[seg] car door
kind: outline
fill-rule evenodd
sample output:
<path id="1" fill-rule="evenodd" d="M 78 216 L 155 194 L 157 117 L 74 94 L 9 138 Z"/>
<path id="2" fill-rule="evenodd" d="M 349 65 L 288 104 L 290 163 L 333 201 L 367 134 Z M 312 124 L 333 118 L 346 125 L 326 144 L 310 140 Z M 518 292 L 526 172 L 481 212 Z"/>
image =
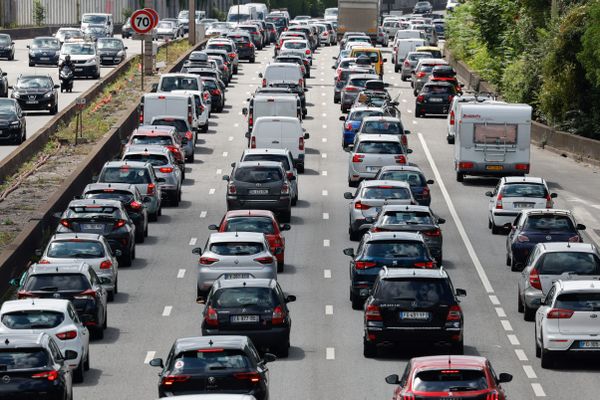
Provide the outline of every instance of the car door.
<path id="1" fill-rule="evenodd" d="M 48 346 L 52 355 L 53 361 L 56 367 L 58 366 L 60 379 L 62 380 L 65 388 L 65 392 L 69 393 L 72 385 L 72 374 L 70 368 L 65 361 L 65 359 L 60 350 L 58 346 L 53 339 L 49 339 Z"/>
<path id="2" fill-rule="evenodd" d="M 67 307 L 67 311 L 69 316 L 73 322 L 73 323 L 77 325 L 79 334 L 80 334 L 83 351 L 86 352 L 89 350 L 89 332 L 87 328 L 83 324 L 79 318 L 74 308 L 70 302 Z"/>
<path id="3" fill-rule="evenodd" d="M 97 293 L 98 305 L 98 321 L 102 321 L 102 324 L 97 324 L 101 326 L 104 324 L 107 313 L 107 292 L 100 283 L 100 281 L 94 270 L 90 267 L 89 269 L 90 282 L 93 290 Z"/>
<path id="4" fill-rule="evenodd" d="M 545 317 L 546 317 L 547 311 L 552 307 L 553 299 L 555 295 L 556 291 L 556 286 L 554 285 L 548 292 L 542 305 L 538 309 L 535 316 L 536 322 L 536 333 L 537 337 L 541 339 L 541 334 Z"/>
<path id="5" fill-rule="evenodd" d="M 512 244 L 514 240 L 519 233 L 518 233 L 521 227 L 522 229 L 523 222 L 526 218 L 523 213 L 520 213 L 515 219 L 513 223 L 510 231 L 507 237 L 506 245 L 507 253 L 509 253 L 512 257 Z"/>

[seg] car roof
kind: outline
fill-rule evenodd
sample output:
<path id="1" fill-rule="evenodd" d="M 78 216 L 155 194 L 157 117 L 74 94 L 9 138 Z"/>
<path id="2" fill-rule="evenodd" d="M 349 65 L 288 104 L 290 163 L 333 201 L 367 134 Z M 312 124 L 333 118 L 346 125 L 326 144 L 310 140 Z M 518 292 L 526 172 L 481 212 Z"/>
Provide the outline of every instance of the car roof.
<path id="1" fill-rule="evenodd" d="M 379 75 L 375 74 L 368 73 L 365 73 L 361 74 L 352 74 L 352 76 L 348 79 L 362 79 L 367 78 L 376 80 L 380 80 L 380 79 Z"/>
<path id="2" fill-rule="evenodd" d="M 447 273 L 444 268 L 435 269 L 413 268 L 391 268 L 383 267 L 379 274 L 382 279 L 390 278 L 388 279 L 413 277 L 418 278 L 432 278 L 445 279 L 449 277 Z"/>
<path id="3" fill-rule="evenodd" d="M 358 142 L 369 141 L 391 142 L 389 141 L 401 143 L 400 142 L 400 138 L 398 136 L 390 134 L 360 134 L 358 137 Z"/>
<path id="4" fill-rule="evenodd" d="M 82 273 L 87 275 L 87 273 L 90 267 L 89 265 L 82 261 L 77 263 L 71 263 L 39 264 L 35 264 L 31 265 L 30 270 L 30 275 L 45 274 L 49 274 L 66 273 L 64 274 Z"/>
<path id="5" fill-rule="evenodd" d="M 89 233 L 68 233 L 55 233 L 51 238 L 49 242 L 55 241 L 72 240 L 100 241 L 101 241 L 102 235 Z"/>
<path id="6" fill-rule="evenodd" d="M 441 355 L 437 356 L 416 357 L 411 360 L 413 368 L 420 370 L 436 369 L 459 368 L 474 368 L 481 369 L 485 368 L 487 360 L 485 357 L 476 356 L 454 355 Z"/>
<path id="7" fill-rule="evenodd" d="M 443 60 L 444 59 L 430 58 L 421 58 L 419 61 L 420 64 L 431 64 L 442 65 L 446 65 L 448 64 L 447 61 Z"/>
<path id="8" fill-rule="evenodd" d="M 2 343 L 0 349 L 7 349 L 35 347 L 44 346 L 49 339 L 49 335 L 43 332 L 39 333 L 24 333 L 21 332 L 17 333 L 6 333 L 0 334 L 0 343 Z"/>
<path id="9" fill-rule="evenodd" d="M 110 189 L 132 192 L 136 191 L 135 190 L 135 185 L 127 183 L 91 183 L 84 188 L 83 193 L 88 193 L 86 192 L 92 191 Z"/>
<path id="10" fill-rule="evenodd" d="M 26 310 L 41 310 L 62 311 L 66 310 L 70 300 L 64 299 L 49 299 L 37 298 L 35 299 L 26 299 L 5 301 L 2 305 L 0 312 L 5 313 Z"/>
<path id="11" fill-rule="evenodd" d="M 568 242 L 545 242 L 537 244 L 542 248 L 544 253 L 551 252 L 570 252 L 593 253 L 598 253 L 598 249 L 596 245 L 592 243 Z"/>
<path id="12" fill-rule="evenodd" d="M 204 348 L 215 348 L 238 349 L 243 349 L 247 346 L 250 339 L 246 336 L 221 335 L 217 336 L 211 336 L 189 337 L 176 339 L 174 346 L 174 352 L 177 353 Z"/>
<path id="13" fill-rule="evenodd" d="M 557 281 L 560 289 L 559 292 L 600 292 L 600 281 L 592 279 L 587 280 L 561 280 Z"/>
<path id="14" fill-rule="evenodd" d="M 368 231 L 365 235 L 366 237 L 366 241 L 384 241 L 393 240 L 414 241 L 425 242 L 420 232 L 404 232 L 400 231 L 390 232 L 372 232 Z"/>
<path id="15" fill-rule="evenodd" d="M 129 161 L 125 160 L 123 161 L 109 161 L 104 164 L 104 168 L 111 167 L 120 167 L 127 166 L 133 168 L 146 168 L 147 166 L 151 166 L 150 164 L 146 162 L 136 161 Z"/>
<path id="16" fill-rule="evenodd" d="M 408 211 L 432 213 L 432 212 L 429 206 L 415 205 L 394 205 L 386 204 L 388 205 L 383 205 L 380 213 L 382 213 L 382 214 L 387 211 Z"/>
<path id="17" fill-rule="evenodd" d="M 271 167 L 282 168 L 282 164 L 278 161 L 241 161 L 236 164 L 236 168 L 245 168 L 261 166 L 266 167 Z"/>
<path id="18" fill-rule="evenodd" d="M 243 217 L 243 216 L 262 217 L 267 217 L 275 219 L 275 214 L 269 210 L 264 210 L 254 209 L 252 210 L 234 210 L 228 211 L 225 215 L 224 219 L 226 220 L 230 218 Z"/>
<path id="19" fill-rule="evenodd" d="M 374 187 L 385 186 L 398 187 L 402 187 L 410 189 L 410 185 L 406 182 L 405 181 L 389 180 L 365 180 L 361 182 L 361 184 L 363 188 Z"/>
<path id="20" fill-rule="evenodd" d="M 221 278 L 214 282 L 215 289 L 229 288 L 250 287 L 275 288 L 276 284 L 276 280 L 272 279 L 257 278 L 245 279 L 231 279 Z"/>
<path id="21" fill-rule="evenodd" d="M 68 206 L 69 208 L 74 207 L 85 207 L 94 206 L 109 207 L 113 207 L 120 208 L 121 202 L 116 200 L 108 199 L 93 199 L 76 199 L 71 201 Z"/>
<path id="22" fill-rule="evenodd" d="M 204 394 L 180 395 L 176 396 L 178 400 L 257 400 L 254 396 L 247 394 L 236 394 L 214 393 L 202 393 Z"/>
<path id="23" fill-rule="evenodd" d="M 516 177 L 503 177 L 502 180 L 503 183 L 530 183 L 545 184 L 545 180 L 543 178 L 537 177 L 530 177 L 528 176 L 518 177 L 514 176 Z"/>
<path id="24" fill-rule="evenodd" d="M 209 240 L 211 243 L 224 242 L 236 242 L 245 241 L 260 242 L 264 242 L 265 238 L 263 233 L 251 232 L 218 232 L 210 234 Z"/>
<path id="25" fill-rule="evenodd" d="M 418 172 L 422 174 L 423 174 L 423 172 L 419 167 L 412 165 L 389 165 L 381 167 L 380 171 L 386 171 L 384 172 L 391 171 L 411 171 Z"/>
<path id="26" fill-rule="evenodd" d="M 573 216 L 573 215 L 572 211 L 564 209 L 529 209 L 525 210 L 522 210 L 521 213 L 526 216 L 533 215 L 542 215 L 546 214 L 550 215 L 554 214 L 558 215 Z"/>

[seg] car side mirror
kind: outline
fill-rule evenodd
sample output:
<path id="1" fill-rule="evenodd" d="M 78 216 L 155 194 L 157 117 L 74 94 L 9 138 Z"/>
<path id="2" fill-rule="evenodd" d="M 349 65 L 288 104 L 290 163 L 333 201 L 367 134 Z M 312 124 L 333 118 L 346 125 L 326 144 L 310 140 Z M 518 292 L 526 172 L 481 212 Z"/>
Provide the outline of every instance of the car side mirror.
<path id="1" fill-rule="evenodd" d="M 489 197 L 493 197 L 494 196 L 492 192 L 491 191 L 487 191 L 486 193 L 485 191 L 485 196 Z"/>
<path id="2" fill-rule="evenodd" d="M 339 120 L 342 121 L 346 121 L 346 116 L 343 115 L 339 117 Z"/>
<path id="3" fill-rule="evenodd" d="M 507 373 L 500 373 L 498 379 L 498 383 L 504 383 L 511 382 L 513 378 L 513 377 L 511 374 Z"/>
<path id="4" fill-rule="evenodd" d="M 440 224 L 445 224 L 446 222 L 447 221 L 443 218 L 438 218 L 437 223 Z"/>
<path id="5" fill-rule="evenodd" d="M 223 175 L 222 179 L 225 181 L 229 181 L 230 179 L 229 175 Z"/>
<path id="6" fill-rule="evenodd" d="M 336 68 L 334 64 L 333 66 L 332 64 L 331 69 L 334 69 L 335 71 Z"/>
<path id="7" fill-rule="evenodd" d="M 273 362 L 277 360 L 277 357 L 274 355 L 270 353 L 265 353 L 263 356 L 262 360 L 265 364 L 271 362 Z"/>
<path id="8" fill-rule="evenodd" d="M 552 198 L 557 198 L 558 196 L 558 194 L 556 193 L 551 193 L 550 196 Z"/>
<path id="9" fill-rule="evenodd" d="M 577 230 L 586 230 L 586 226 L 583 224 L 577 224 L 576 227 Z"/>
<path id="10" fill-rule="evenodd" d="M 206 301 L 205 297 L 201 296 L 198 296 L 196 299 L 196 303 L 199 304 L 205 304 L 206 302 Z"/>
<path id="11" fill-rule="evenodd" d="M 29 49 L 30 49 L 30 45 L 27 45 L 26 48 Z"/>
<path id="12" fill-rule="evenodd" d="M 458 288 L 456 290 L 456 296 L 461 297 L 465 297 L 467 294 L 466 290 Z"/>
<path id="13" fill-rule="evenodd" d="M 285 302 L 288 303 L 297 301 L 296 300 L 296 296 L 294 295 L 287 295 L 285 298 Z"/>
<path id="14" fill-rule="evenodd" d="M 350 200 L 354 199 L 354 195 L 350 192 L 345 192 L 344 195 L 344 199 Z"/>
<path id="15" fill-rule="evenodd" d="M 76 351 L 70 350 L 66 350 L 64 355 L 64 359 L 67 360 L 72 360 L 76 359 L 78 355 Z"/>
<path id="16" fill-rule="evenodd" d="M 465 84 L 464 83 L 460 83 L 459 85 L 461 88 L 465 87 Z"/>
<path id="17" fill-rule="evenodd" d="M 435 183 L 434 180 L 430 180 L 432 179 L 426 181 L 426 183 L 430 185 Z"/>
<path id="18" fill-rule="evenodd" d="M 246 107 L 245 106 L 242 110 L 242 114 L 245 116 L 249 115 L 248 114 L 248 108 Z"/>
<path id="19" fill-rule="evenodd" d="M 125 45 L 124 50 L 127 50 L 129 48 L 126 46 Z"/>
<path id="20" fill-rule="evenodd" d="M 158 84 L 156 83 L 155 83 L 151 85 L 151 89 L 150 92 L 155 93 L 156 93 L 158 88 Z"/>
<path id="21" fill-rule="evenodd" d="M 279 227 L 281 231 L 289 231 L 291 229 L 291 225 L 289 224 L 280 224 L 280 227 Z"/>
<path id="22" fill-rule="evenodd" d="M 114 250 L 113 254 L 115 255 L 113 256 L 120 257 L 122 256 L 122 251 L 120 249 L 115 249 L 117 250 Z"/>
<path id="23" fill-rule="evenodd" d="M 411 131 L 409 130 L 404 130 L 404 134 L 407 135 L 411 134 Z"/>
<path id="24" fill-rule="evenodd" d="M 385 87 L 389 87 L 390 85 L 390 84 L 386 82 L 386 84 L 385 82 L 383 86 Z"/>
<path id="25" fill-rule="evenodd" d="M 54 86 L 55 90 L 56 89 L 60 88 L 60 85 L 56 84 Z"/>
<path id="26" fill-rule="evenodd" d="M 308 88 L 304 88 L 304 92 L 308 92 Z"/>
<path id="27" fill-rule="evenodd" d="M 160 358 L 156 358 L 151 360 L 150 360 L 149 364 L 150 366 L 164 368 L 163 360 Z"/>
<path id="28" fill-rule="evenodd" d="M 7 73 L 6 72 L 2 72 L 2 76 L 7 76 Z"/>
<path id="29" fill-rule="evenodd" d="M 10 285 L 14 287 L 18 287 L 19 285 L 19 280 L 15 279 L 11 279 L 9 282 Z"/>
<path id="30" fill-rule="evenodd" d="M 304 138 L 306 140 L 310 138 L 310 134 L 308 133 L 304 133 L 303 139 Z"/>
<path id="31" fill-rule="evenodd" d="M 347 248 L 343 250 L 343 254 L 347 255 L 345 256 L 353 257 L 355 256 L 354 249 L 352 248 Z"/>
<path id="32" fill-rule="evenodd" d="M 263 74 L 261 73 L 259 73 L 258 76 L 259 78 L 263 78 Z"/>
<path id="33" fill-rule="evenodd" d="M 202 249 L 201 247 L 197 247 L 192 250 L 192 254 L 194 254 L 201 255 L 202 253 Z"/>
<path id="34" fill-rule="evenodd" d="M 408 154 L 412 154 L 413 152 L 413 150 L 411 149 L 407 149 L 406 152 Z"/>
<path id="35" fill-rule="evenodd" d="M 394 385 L 399 384 L 399 377 L 397 374 L 393 374 L 388 376 L 385 378 L 386 383 Z"/>
<path id="36" fill-rule="evenodd" d="M 337 60 L 337 57 L 333 56 L 332 58 L 333 60 Z"/>
<path id="37" fill-rule="evenodd" d="M 210 230 L 214 230 L 215 231 L 219 230 L 219 228 L 216 224 L 212 224 L 208 226 L 209 231 Z"/>
<path id="38" fill-rule="evenodd" d="M 8 88 L 12 90 L 15 88 L 11 85 L 9 85 Z"/>

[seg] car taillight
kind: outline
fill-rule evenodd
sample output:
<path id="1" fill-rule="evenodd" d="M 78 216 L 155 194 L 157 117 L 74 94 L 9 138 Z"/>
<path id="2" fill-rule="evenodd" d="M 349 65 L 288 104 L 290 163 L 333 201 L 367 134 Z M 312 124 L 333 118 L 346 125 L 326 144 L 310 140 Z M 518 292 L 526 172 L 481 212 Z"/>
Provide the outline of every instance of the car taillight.
<path id="1" fill-rule="evenodd" d="M 264 265 L 270 264 L 273 263 L 273 257 L 267 256 L 265 257 L 263 257 L 255 258 L 254 261 L 258 262 Z"/>
<path id="2" fill-rule="evenodd" d="M 311 53 L 312 52 L 308 49 L 306 49 L 305 52 L 306 55 L 310 55 Z"/>
<path id="3" fill-rule="evenodd" d="M 474 163 L 472 162 L 466 162 L 462 161 L 458 163 L 459 168 L 462 169 L 471 169 L 474 167 Z"/>
<path id="4" fill-rule="evenodd" d="M 534 288 L 540 290 L 542 290 L 541 282 L 540 279 L 539 274 L 536 268 L 534 268 L 530 271 L 529 280 L 529 284 Z"/>
<path id="5" fill-rule="evenodd" d="M 455 115 L 454 111 L 451 111 L 450 114 L 450 118 L 449 123 L 452 127 L 455 123 Z"/>
<path id="6" fill-rule="evenodd" d="M 188 109 L 188 123 L 192 124 L 193 118 L 191 106 L 189 106 Z"/>
<path id="7" fill-rule="evenodd" d="M 254 384 L 259 383 L 261 380 L 260 374 L 256 372 L 245 372 L 241 373 L 237 373 L 233 374 L 234 378 L 238 379 L 239 380 L 247 380 Z"/>
<path id="8" fill-rule="evenodd" d="M 266 79 L 263 78 L 262 81 L 262 87 L 266 87 L 267 83 Z"/>
<path id="9" fill-rule="evenodd" d="M 106 260 L 102 262 L 101 261 L 100 268 L 101 270 L 106 269 L 110 269 L 112 266 L 113 265 L 111 261 L 110 260 Z"/>
<path id="10" fill-rule="evenodd" d="M 446 321 L 460 321 L 462 318 L 462 311 L 459 305 L 454 305 L 449 308 L 449 309 Z"/>
<path id="11" fill-rule="evenodd" d="M 305 138 L 301 137 L 299 139 L 299 145 L 298 147 L 300 151 L 303 151 L 305 148 L 304 139 Z"/>
<path id="12" fill-rule="evenodd" d="M 299 79 L 298 84 L 298 86 L 303 87 L 304 83 L 304 80 L 303 79 Z"/>
<path id="13" fill-rule="evenodd" d="M 288 195 L 290 193 L 290 189 L 288 184 L 286 183 L 285 182 L 282 186 L 281 190 L 281 194 L 284 195 Z"/>
<path id="14" fill-rule="evenodd" d="M 200 264 L 205 265 L 211 265 L 220 260 L 217 260 L 219 259 L 208 257 L 200 257 L 199 262 Z"/>
<path id="15" fill-rule="evenodd" d="M 209 101 L 208 100 L 210 96 L 209 92 L 207 91 L 206 91 L 203 93 L 203 97 L 205 101 Z"/>
<path id="16" fill-rule="evenodd" d="M 428 187 L 424 187 L 422 191 L 421 197 L 423 198 L 427 198 L 430 197 L 430 189 Z"/>
<path id="17" fill-rule="evenodd" d="M 404 394 L 403 396 L 402 394 L 400 400 L 415 400 L 415 396 L 411 394 Z"/>
<path id="18" fill-rule="evenodd" d="M 413 264 L 415 268 L 433 268 L 435 267 L 435 263 L 433 261 L 430 261 L 426 262 L 417 262 Z"/>
<path id="19" fill-rule="evenodd" d="M 454 97 L 454 95 L 449 95 L 448 98 L 448 102 L 452 102 Z"/>
<path id="20" fill-rule="evenodd" d="M 529 242 L 529 238 L 525 235 L 521 235 L 523 234 L 517 236 L 517 241 L 520 242 Z"/>
<path id="21" fill-rule="evenodd" d="M 40 259 L 42 260 L 38 261 L 38 264 L 51 264 L 49 263 L 51 262 L 46 259 Z"/>
<path id="22" fill-rule="evenodd" d="M 144 119 L 144 107 L 143 103 L 140 104 L 139 113 L 139 122 L 142 123 L 143 123 Z"/>
<path id="23" fill-rule="evenodd" d="M 252 32 L 251 33 L 251 34 L 256 35 L 260 34 L 258 33 L 260 32 L 254 31 Z"/>
<path id="24" fill-rule="evenodd" d="M 76 299 L 85 299 L 96 298 L 97 294 L 95 290 L 91 289 L 87 289 L 87 290 L 81 292 L 77 295 L 73 296 L 75 300 Z"/>
<path id="25" fill-rule="evenodd" d="M 290 171 L 289 170 L 286 174 L 288 179 L 292 179 L 294 177 L 294 173 Z"/>
<path id="26" fill-rule="evenodd" d="M 212 89 L 211 92 L 211 94 L 216 96 L 221 95 L 221 91 L 218 89 Z"/>
<path id="27" fill-rule="evenodd" d="M 548 194 L 546 197 L 546 208 L 553 208 L 553 201 L 550 195 Z"/>
<path id="28" fill-rule="evenodd" d="M 410 62 L 409 60 L 405 60 L 404 62 L 404 66 L 408 67 L 410 66 Z"/>
<path id="29" fill-rule="evenodd" d="M 140 210 L 142 207 L 143 206 L 142 203 L 136 201 L 132 201 L 129 205 L 130 208 L 134 210 Z"/>
<path id="30" fill-rule="evenodd" d="M 356 92 L 360 90 L 360 88 L 352 86 L 348 86 L 350 85 L 346 86 L 343 90 L 347 92 Z"/>
<path id="31" fill-rule="evenodd" d="M 530 168 L 529 164 L 523 163 L 519 163 L 515 165 L 515 169 L 521 171 L 525 171 L 523 172 L 528 173 Z"/>
<path id="32" fill-rule="evenodd" d="M 416 78 L 422 78 L 427 74 L 424 72 L 420 72 L 416 73 Z"/>
<path id="33" fill-rule="evenodd" d="M 251 115 L 249 115 L 248 119 L 248 123 L 251 127 L 253 124 L 253 116 Z"/>
<path id="34" fill-rule="evenodd" d="M 193 139 L 193 135 L 191 131 L 188 130 L 187 132 L 186 130 L 185 137 L 188 141 Z"/>
<path id="35" fill-rule="evenodd" d="M 416 100 L 416 101 L 421 103 L 422 102 L 424 101 L 425 97 L 424 95 L 419 95 Z"/>
<path id="36" fill-rule="evenodd" d="M 236 53 L 234 52 L 231 53 L 230 54 L 229 52 L 228 57 L 232 58 L 232 59 L 236 57 Z"/>
<path id="37" fill-rule="evenodd" d="M 399 155 L 394 157 L 396 164 L 406 164 L 406 157 L 403 155 Z"/>
<path id="38" fill-rule="evenodd" d="M 371 208 L 371 206 L 367 205 L 364 204 L 359 201 L 358 201 L 354 204 L 354 208 L 357 209 L 362 210 L 366 210 Z"/>
<path id="39" fill-rule="evenodd" d="M 552 308 L 554 309 L 549 310 L 546 316 L 548 320 L 549 319 L 570 319 L 574 313 L 574 311 L 572 310 L 556 308 Z"/>
<path id="40" fill-rule="evenodd" d="M 120 219 L 118 220 L 114 223 L 114 228 L 119 228 L 125 226 L 126 222 L 125 220 Z"/>
<path id="41" fill-rule="evenodd" d="M 178 383 L 185 382 L 191 379 L 191 377 L 187 375 L 169 375 L 162 378 L 162 385 L 169 386 L 173 385 L 174 383 Z"/>
<path id="42" fill-rule="evenodd" d="M 359 270 L 361 270 L 371 268 L 376 266 L 377 264 L 376 262 L 366 261 L 356 261 L 355 264 L 355 268 Z"/>
<path id="43" fill-rule="evenodd" d="M 570 237 L 568 240 L 568 242 L 580 242 L 581 240 L 580 236 L 578 235 L 577 235 Z"/>
<path id="44" fill-rule="evenodd" d="M 31 292 L 22 290 L 17 292 L 18 299 L 21 299 L 35 297 Z"/>
<path id="45" fill-rule="evenodd" d="M 248 47 L 253 48 L 255 47 L 253 43 L 249 43 L 248 46 Z"/>
<path id="46" fill-rule="evenodd" d="M 59 379 L 59 375 L 58 371 L 53 370 L 51 371 L 47 371 L 39 373 L 32 375 L 32 378 L 39 379 L 46 379 L 49 381 L 55 381 Z"/>
<path id="47" fill-rule="evenodd" d="M 276 306 L 273 311 L 272 318 L 272 325 L 282 325 L 284 322 L 285 315 L 281 306 Z"/>
<path id="48" fill-rule="evenodd" d="M 224 65 L 223 70 L 226 72 L 230 71 L 229 70 L 228 66 L 226 65 Z"/>
<path id="49" fill-rule="evenodd" d="M 71 226 L 71 224 L 69 220 L 65 219 L 61 219 L 59 223 L 65 227 L 70 228 Z"/>
<path id="50" fill-rule="evenodd" d="M 74 339 L 76 338 L 78 334 L 76 330 L 70 330 L 72 331 L 68 331 L 55 334 L 57 338 L 61 340 L 69 340 Z"/>
<path id="51" fill-rule="evenodd" d="M 345 128 L 345 130 L 349 131 L 353 130 L 353 127 L 351 123 L 346 123 Z"/>
<path id="52" fill-rule="evenodd" d="M 365 317 L 367 321 L 381 321 L 383 320 L 380 312 L 380 308 L 376 305 L 368 305 L 366 308 L 365 313 Z"/>
<path id="53" fill-rule="evenodd" d="M 152 183 L 151 183 L 147 185 L 147 195 L 154 195 L 156 187 L 156 185 Z"/>
<path id="54" fill-rule="evenodd" d="M 433 237 L 437 237 L 441 236 L 441 230 L 439 229 L 433 229 L 435 230 L 425 231 L 422 233 L 426 235 L 427 236 Z"/>
<path id="55" fill-rule="evenodd" d="M 159 170 L 161 173 L 171 173 L 173 172 L 173 168 L 171 167 L 163 167 L 159 168 Z"/>
<path id="56" fill-rule="evenodd" d="M 256 148 L 256 137 L 254 136 L 251 137 L 250 148 Z"/>
<path id="57" fill-rule="evenodd" d="M 365 156 L 361 154 L 354 154 L 352 160 L 353 163 L 358 163 L 363 162 L 363 159 Z"/>
<path id="58" fill-rule="evenodd" d="M 498 209 L 503 209 L 503 205 L 502 200 L 503 197 L 501 193 L 499 194 L 498 194 L 496 203 L 495 208 Z"/>
<path id="59" fill-rule="evenodd" d="M 499 397 L 498 392 L 494 391 L 491 392 L 486 395 L 486 400 L 499 400 Z"/>

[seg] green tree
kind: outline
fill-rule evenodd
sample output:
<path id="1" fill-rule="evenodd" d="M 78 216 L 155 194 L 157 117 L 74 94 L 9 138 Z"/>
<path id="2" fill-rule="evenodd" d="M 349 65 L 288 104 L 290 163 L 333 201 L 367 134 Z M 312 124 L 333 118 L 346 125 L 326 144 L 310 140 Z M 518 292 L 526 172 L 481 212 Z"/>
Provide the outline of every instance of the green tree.
<path id="1" fill-rule="evenodd" d="M 33 5 L 33 16 L 36 26 L 42 26 L 46 17 L 46 10 L 44 6 L 42 5 L 41 0 L 34 0 Z"/>
<path id="2" fill-rule="evenodd" d="M 587 79 L 597 88 L 600 88 L 600 9 L 600 1 L 596 0 L 589 5 L 589 15 L 585 29 L 582 38 L 582 50 L 577 54 L 577 58 L 584 67 Z"/>

